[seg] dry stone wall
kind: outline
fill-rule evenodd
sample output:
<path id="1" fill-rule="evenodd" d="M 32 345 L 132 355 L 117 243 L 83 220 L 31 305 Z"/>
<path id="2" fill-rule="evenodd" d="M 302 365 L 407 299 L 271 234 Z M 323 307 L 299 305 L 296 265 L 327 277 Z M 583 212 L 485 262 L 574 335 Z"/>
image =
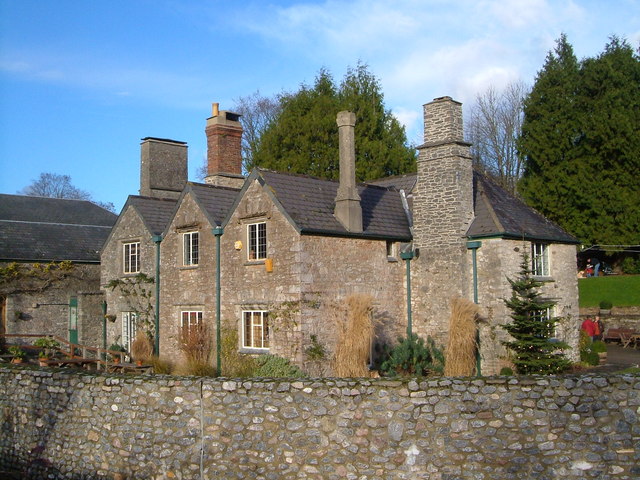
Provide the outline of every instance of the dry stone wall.
<path id="1" fill-rule="evenodd" d="M 126 376 L 81 374 L 51 370 L 32 370 L 10 366 L 0 368 L 2 431 L 0 438 L 0 471 L 12 471 L 27 479 L 290 479 L 311 478 L 334 479 L 555 479 L 631 479 L 640 476 L 640 422 L 640 375 L 536 377 L 441 378 L 397 381 L 381 379 L 244 380 L 158 376 Z"/>

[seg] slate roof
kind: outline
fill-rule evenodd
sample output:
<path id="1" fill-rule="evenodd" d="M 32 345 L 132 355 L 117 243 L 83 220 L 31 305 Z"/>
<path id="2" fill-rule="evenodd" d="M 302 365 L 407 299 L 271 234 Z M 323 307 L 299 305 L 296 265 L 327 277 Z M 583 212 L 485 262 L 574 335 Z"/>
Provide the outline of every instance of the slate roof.
<path id="1" fill-rule="evenodd" d="M 348 232 L 334 216 L 335 199 L 339 182 L 307 176 L 275 172 L 267 170 L 255 169 L 253 174 L 267 187 L 275 199 L 300 233 L 372 238 L 384 238 L 402 241 L 411 240 L 411 233 L 399 193 L 395 190 L 375 185 L 362 184 L 358 186 L 363 214 L 363 233 Z"/>
<path id="2" fill-rule="evenodd" d="M 232 207 L 238 196 L 240 189 L 218 186 L 207 184 L 188 182 L 185 192 L 189 191 L 193 193 L 197 201 L 207 216 L 212 225 L 221 225 Z"/>
<path id="3" fill-rule="evenodd" d="M 99 263 L 99 252 L 117 218 L 116 215 L 88 201 L 14 195 L 0 194 L 0 260 L 11 261 L 30 261 L 35 262 L 68 260 L 84 263 Z"/>
<path id="4" fill-rule="evenodd" d="M 541 240 L 562 243 L 580 243 L 577 239 L 563 230 L 562 228 L 539 213 L 483 175 L 474 171 L 473 177 L 474 185 L 474 211 L 475 217 L 466 235 L 471 238 L 493 237 L 522 238 L 529 240 Z M 372 182 L 376 184 L 403 190 L 410 196 L 417 179 L 416 173 L 382 179 Z"/>
<path id="5" fill-rule="evenodd" d="M 158 235 L 162 234 L 170 220 L 176 208 L 178 201 L 174 199 L 166 199 L 151 197 L 130 195 L 123 209 L 123 212 L 127 206 L 132 206 L 138 213 L 149 232 L 153 235 Z"/>
<path id="6" fill-rule="evenodd" d="M 474 172 L 474 205 L 475 217 L 467 232 L 467 236 L 477 238 L 495 236 L 533 240 L 542 240 L 561 243 L 580 243 L 577 239 L 563 230 L 560 226 L 551 221 L 518 199 L 478 172 Z"/>

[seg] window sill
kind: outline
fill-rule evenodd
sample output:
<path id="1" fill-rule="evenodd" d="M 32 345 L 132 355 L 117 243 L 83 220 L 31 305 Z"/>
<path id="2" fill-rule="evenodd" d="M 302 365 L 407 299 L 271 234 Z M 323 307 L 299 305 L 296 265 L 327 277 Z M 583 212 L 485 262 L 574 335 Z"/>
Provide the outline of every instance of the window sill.
<path id="1" fill-rule="evenodd" d="M 270 353 L 268 348 L 252 348 L 242 347 L 239 351 L 239 353 L 243 354 L 252 355 L 259 355 L 266 354 Z"/>
<path id="2" fill-rule="evenodd" d="M 550 275 L 532 275 L 532 278 L 535 280 L 542 282 L 550 282 L 554 281 L 553 277 Z"/>
<path id="3" fill-rule="evenodd" d="M 246 266 L 257 265 L 264 265 L 265 263 L 265 259 L 261 259 L 259 260 L 249 260 L 245 261 L 244 265 Z"/>
<path id="4" fill-rule="evenodd" d="M 177 267 L 181 270 L 190 270 L 197 269 L 199 266 L 199 264 L 195 264 L 197 265 L 183 265 L 179 267 Z"/>
<path id="5" fill-rule="evenodd" d="M 397 263 L 398 261 L 399 260 L 395 257 L 391 256 L 387 256 L 387 261 L 391 263 Z"/>

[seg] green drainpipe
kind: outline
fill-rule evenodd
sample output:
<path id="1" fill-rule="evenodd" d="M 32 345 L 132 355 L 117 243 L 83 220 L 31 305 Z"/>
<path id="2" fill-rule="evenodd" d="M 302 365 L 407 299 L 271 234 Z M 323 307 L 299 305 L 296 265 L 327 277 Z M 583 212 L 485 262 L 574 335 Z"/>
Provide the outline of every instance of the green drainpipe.
<path id="1" fill-rule="evenodd" d="M 160 356 L 160 284 L 160 246 L 162 239 L 162 235 L 153 235 L 153 240 L 156 245 L 156 258 L 155 281 L 155 344 L 154 348 L 156 356 Z"/>
<path id="2" fill-rule="evenodd" d="M 468 241 L 467 244 L 467 248 L 472 250 L 472 266 L 474 299 L 474 303 L 478 305 L 478 291 L 477 268 L 477 249 L 481 247 L 482 243 L 479 241 Z M 478 347 L 476 355 L 476 360 L 477 376 L 481 376 L 481 364 L 480 347 L 480 343 L 479 330 L 476 333 L 476 340 Z"/>
<path id="3" fill-rule="evenodd" d="M 221 376 L 221 310 L 220 306 L 221 296 L 221 276 L 220 267 L 221 263 L 220 258 L 220 247 L 221 237 L 224 232 L 223 227 L 217 226 L 213 229 L 213 233 L 216 238 L 216 372 L 218 377 Z"/>
<path id="4" fill-rule="evenodd" d="M 406 261 L 406 274 L 407 296 L 407 337 L 410 337 L 412 334 L 412 320 L 411 297 L 411 277 L 410 262 L 414 257 L 415 255 L 413 251 L 409 251 L 407 252 L 401 252 L 400 255 L 401 259 Z"/>
<path id="5" fill-rule="evenodd" d="M 107 305 L 106 301 L 103 301 L 101 305 L 102 309 L 102 346 L 105 351 L 107 348 L 107 334 L 106 321 Z M 103 352 L 103 359 L 106 360 L 106 352 Z"/>

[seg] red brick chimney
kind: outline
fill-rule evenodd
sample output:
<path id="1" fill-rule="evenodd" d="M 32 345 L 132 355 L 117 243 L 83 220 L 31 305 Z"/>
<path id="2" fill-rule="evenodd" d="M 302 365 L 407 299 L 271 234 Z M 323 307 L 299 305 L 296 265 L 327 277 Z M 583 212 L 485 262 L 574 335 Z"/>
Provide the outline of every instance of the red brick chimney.
<path id="1" fill-rule="evenodd" d="M 209 184 L 234 187 L 240 187 L 244 180 L 242 173 L 242 159 L 241 142 L 243 129 L 239 120 L 240 114 L 219 110 L 218 103 L 213 103 L 212 116 L 207 119 L 206 131 L 207 141 L 207 175 L 204 181 Z"/>

